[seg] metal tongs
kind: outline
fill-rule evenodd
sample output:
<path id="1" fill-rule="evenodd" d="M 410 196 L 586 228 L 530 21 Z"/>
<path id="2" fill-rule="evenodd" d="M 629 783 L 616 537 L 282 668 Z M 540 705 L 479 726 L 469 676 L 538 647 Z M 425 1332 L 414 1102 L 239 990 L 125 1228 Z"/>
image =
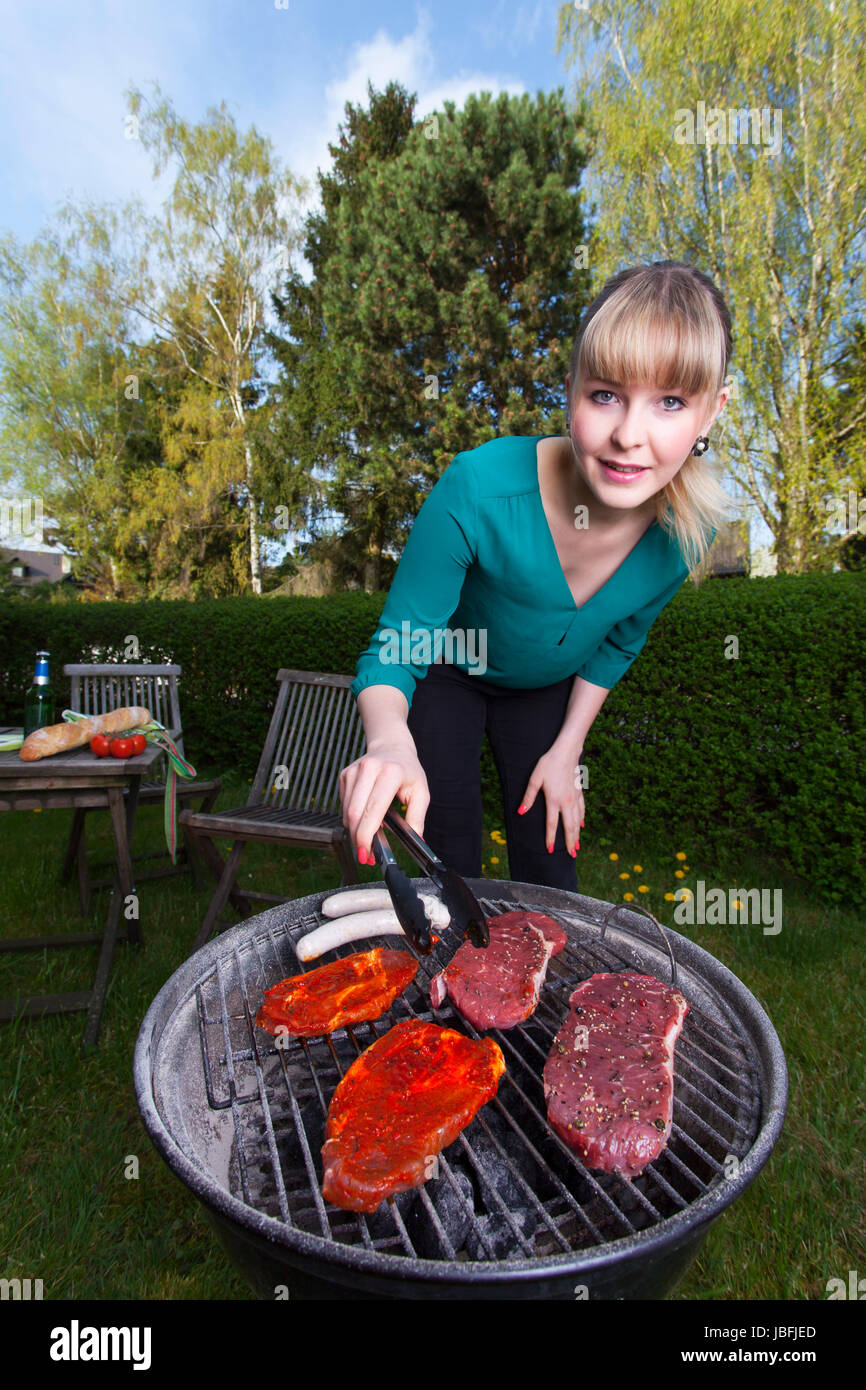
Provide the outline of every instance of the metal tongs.
<path id="1" fill-rule="evenodd" d="M 396 811 L 390 809 L 385 814 L 383 825 L 373 838 L 373 851 L 384 870 L 384 879 L 399 921 L 410 943 L 421 954 L 430 954 L 433 944 L 424 906 L 410 880 L 396 862 L 384 832 L 385 824 L 439 889 L 443 901 L 451 917 L 451 924 L 457 932 L 465 935 L 477 948 L 489 945 L 489 929 L 484 912 L 465 880 L 442 862 Z"/>

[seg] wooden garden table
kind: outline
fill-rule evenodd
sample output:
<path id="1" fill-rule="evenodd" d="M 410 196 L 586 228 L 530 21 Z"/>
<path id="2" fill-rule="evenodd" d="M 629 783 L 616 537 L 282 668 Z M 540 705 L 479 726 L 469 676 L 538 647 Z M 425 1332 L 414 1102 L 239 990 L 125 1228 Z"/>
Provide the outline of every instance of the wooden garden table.
<path id="1" fill-rule="evenodd" d="M 140 788 L 145 776 L 164 753 L 160 747 L 150 744 L 142 754 L 127 760 L 95 757 L 87 747 L 28 763 L 21 760 L 18 751 L 0 753 L 0 811 L 57 808 L 107 807 L 110 813 L 115 853 L 115 874 L 104 931 L 0 940 L 0 951 L 8 952 L 102 945 L 92 990 L 85 992 L 0 1000 L 0 1019 L 87 1010 L 82 1049 L 85 1053 L 96 1046 L 116 941 L 143 942 L 138 917 L 131 919 L 124 931 L 117 930 L 126 896 L 135 892 L 130 848 Z"/>

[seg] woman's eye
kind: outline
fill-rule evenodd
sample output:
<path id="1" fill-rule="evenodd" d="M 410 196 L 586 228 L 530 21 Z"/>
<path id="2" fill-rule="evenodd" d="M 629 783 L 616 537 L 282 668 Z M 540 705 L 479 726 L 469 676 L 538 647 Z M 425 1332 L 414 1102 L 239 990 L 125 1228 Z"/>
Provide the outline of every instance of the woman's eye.
<path id="1" fill-rule="evenodd" d="M 601 404 L 605 404 L 609 400 L 616 399 L 613 392 L 604 388 L 597 388 L 590 393 L 590 399 L 594 402 Z M 665 408 L 665 413 L 677 413 L 677 411 L 668 407 L 668 403 L 672 402 L 674 406 L 680 409 L 686 409 L 686 401 L 679 397 L 668 395 L 661 399 Z M 599 397 L 604 397 L 608 400 L 598 400 Z"/>

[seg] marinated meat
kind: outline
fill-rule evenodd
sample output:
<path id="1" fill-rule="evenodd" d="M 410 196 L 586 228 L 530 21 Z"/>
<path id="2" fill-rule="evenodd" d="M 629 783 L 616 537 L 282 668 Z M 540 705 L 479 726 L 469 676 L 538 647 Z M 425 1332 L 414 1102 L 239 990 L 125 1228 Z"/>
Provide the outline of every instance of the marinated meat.
<path id="1" fill-rule="evenodd" d="M 366 952 L 358 952 L 307 972 L 284 980 L 267 990 L 256 1021 L 258 1026 L 273 1034 L 283 1033 L 307 1037 L 324 1035 L 348 1024 L 378 1019 L 414 978 L 418 968 L 418 961 L 407 952 L 384 948 L 376 948 Z"/>
<path id="2" fill-rule="evenodd" d="M 340 1082 L 330 1104 L 322 1153 L 324 1174 L 321 1192 L 331 1204 L 352 1211 L 373 1212 L 387 1196 L 423 1184 L 432 1174 L 437 1154 L 447 1147 L 495 1092 L 505 1067 L 501 1051 L 492 1039 L 472 1040 L 455 1031 L 413 1019 L 398 1023 L 357 1058 Z"/>
<path id="3" fill-rule="evenodd" d="M 661 1153 L 672 1131 L 673 1053 L 688 1006 L 681 993 L 650 976 L 626 972 L 595 975 L 578 986 L 570 998 L 571 1013 L 556 1035 L 542 1074 L 548 1117 L 552 1129 L 579 1154 L 588 1167 L 632 1179 Z"/>
<path id="4" fill-rule="evenodd" d="M 553 919 L 541 913 L 516 911 L 489 918 L 490 942 L 486 948 L 477 948 L 467 942 L 460 946 L 448 966 L 431 980 L 431 1002 L 439 1008 L 447 993 L 463 1017 L 479 1030 L 493 1028 L 508 1029 L 528 1018 L 536 1007 L 550 957 L 563 949 L 567 941 L 566 933 Z"/>

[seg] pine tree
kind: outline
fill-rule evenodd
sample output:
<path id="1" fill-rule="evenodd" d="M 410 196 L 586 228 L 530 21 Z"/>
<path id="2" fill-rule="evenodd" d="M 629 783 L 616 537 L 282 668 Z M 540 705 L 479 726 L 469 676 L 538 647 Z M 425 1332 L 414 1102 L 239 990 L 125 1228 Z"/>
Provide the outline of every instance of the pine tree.
<path id="1" fill-rule="evenodd" d="M 456 453 L 502 433 L 543 433 L 561 430 L 564 378 L 586 292 L 584 215 L 577 188 L 584 161 L 580 120 L 567 113 L 562 91 L 522 98 L 471 96 L 462 112 L 447 101 L 444 112 L 413 123 L 414 99 L 393 83 L 382 96 L 371 89 L 368 113 L 348 106 L 331 176 L 321 178 L 323 211 L 309 220 L 305 254 L 315 273 L 308 286 L 292 275 L 276 303 L 286 336 L 273 342 L 285 372 L 273 406 L 271 496 L 284 504 L 297 522 L 318 525 L 322 545 L 341 554 L 368 591 L 381 587 L 383 554 L 401 547 L 426 493 Z M 340 535 L 324 538 L 324 521 L 341 519 Z M 293 462 L 279 470 L 279 452 Z"/>

